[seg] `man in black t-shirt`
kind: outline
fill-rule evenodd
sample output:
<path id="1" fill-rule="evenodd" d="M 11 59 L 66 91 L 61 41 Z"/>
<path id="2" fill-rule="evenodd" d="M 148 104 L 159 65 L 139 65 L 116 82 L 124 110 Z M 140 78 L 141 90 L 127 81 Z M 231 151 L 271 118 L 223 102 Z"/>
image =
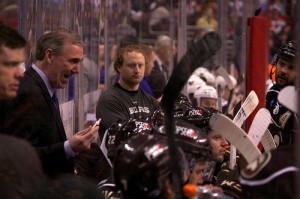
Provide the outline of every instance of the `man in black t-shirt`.
<path id="1" fill-rule="evenodd" d="M 130 118 L 141 119 L 145 119 L 153 113 L 158 107 L 158 103 L 155 99 L 144 92 L 139 88 L 139 84 L 143 79 L 145 70 L 146 58 L 143 51 L 141 47 L 137 45 L 131 45 L 119 50 L 117 57 L 114 63 L 115 70 L 120 77 L 119 81 L 110 88 L 101 94 L 96 109 L 96 115 L 97 119 L 101 118 L 101 123 L 99 133 L 100 138 L 102 139 L 107 128 L 109 128 L 114 122 L 119 121 L 124 121 Z"/>
<path id="2" fill-rule="evenodd" d="M 114 64 L 114 68 L 120 78 L 118 82 L 114 84 L 111 88 L 102 93 L 98 101 L 96 109 L 96 118 L 101 120 L 99 131 L 99 136 L 102 142 L 105 143 L 105 131 L 114 123 L 118 121 L 120 122 L 128 120 L 130 118 L 141 119 L 145 119 L 153 113 L 158 107 L 158 102 L 154 98 L 147 94 L 139 88 L 139 83 L 143 80 L 145 69 L 145 65 L 147 61 L 143 51 L 141 47 L 137 45 L 129 45 L 119 50 Z M 107 157 L 107 153 L 106 148 L 101 146 L 103 154 Z M 111 176 L 109 172 L 105 172 L 108 178 Z M 107 161 L 107 165 L 106 169 L 110 170 L 110 167 Z"/>

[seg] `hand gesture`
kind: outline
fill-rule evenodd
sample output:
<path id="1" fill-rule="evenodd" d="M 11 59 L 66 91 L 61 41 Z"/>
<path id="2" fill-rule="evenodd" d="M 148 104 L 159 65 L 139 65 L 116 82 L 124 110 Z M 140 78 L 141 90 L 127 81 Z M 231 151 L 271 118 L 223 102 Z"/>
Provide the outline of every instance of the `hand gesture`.
<path id="1" fill-rule="evenodd" d="M 97 137 L 97 135 L 99 127 L 97 124 L 96 126 L 92 127 L 91 126 L 83 130 L 78 132 L 69 138 L 69 142 L 71 147 L 74 152 L 80 152 L 84 150 L 89 149 L 91 144 Z"/>

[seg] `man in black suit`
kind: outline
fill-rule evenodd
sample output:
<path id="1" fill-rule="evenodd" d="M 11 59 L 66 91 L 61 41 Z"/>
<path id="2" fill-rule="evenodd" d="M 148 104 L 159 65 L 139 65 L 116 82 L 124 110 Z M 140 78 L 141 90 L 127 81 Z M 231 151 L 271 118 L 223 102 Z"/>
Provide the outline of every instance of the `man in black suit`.
<path id="1" fill-rule="evenodd" d="M 170 71 L 170 67 L 169 58 L 170 58 L 173 47 L 172 45 L 172 41 L 170 37 L 165 35 L 160 35 L 157 39 L 155 43 L 154 49 L 156 56 L 154 63 L 154 66 L 148 78 L 148 83 L 150 86 L 153 92 L 155 98 L 158 99 L 162 96 L 163 92 L 168 80 Z"/>
<path id="2" fill-rule="evenodd" d="M 71 136 L 67 140 L 59 109 L 58 102 L 54 100 L 56 89 L 61 89 L 66 87 L 69 78 L 73 75 L 79 73 L 79 68 L 83 58 L 83 43 L 80 36 L 76 33 L 63 29 L 58 30 L 45 34 L 38 39 L 35 47 L 35 61 L 33 65 L 27 69 L 20 83 L 20 88 L 17 97 L 11 101 L 7 102 L 5 109 L 1 114 L 3 117 L 0 132 L 16 136 L 27 140 L 36 148 L 42 163 L 43 168 L 46 174 L 50 177 L 55 177 L 60 174 L 74 172 L 73 158 L 80 152 L 89 148 L 92 141 L 97 137 L 98 126 L 94 128 L 90 127 L 83 130 Z"/>

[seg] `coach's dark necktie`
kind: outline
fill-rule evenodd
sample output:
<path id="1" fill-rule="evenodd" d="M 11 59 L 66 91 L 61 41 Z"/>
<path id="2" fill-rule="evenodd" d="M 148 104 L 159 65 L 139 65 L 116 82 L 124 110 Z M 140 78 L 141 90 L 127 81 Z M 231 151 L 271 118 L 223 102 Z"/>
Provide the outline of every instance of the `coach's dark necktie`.
<path id="1" fill-rule="evenodd" d="M 58 99 L 55 92 L 54 93 L 52 97 L 53 102 L 55 106 L 57 112 L 60 117 L 60 112 Z"/>
<path id="2" fill-rule="evenodd" d="M 161 65 L 162 69 L 162 72 L 164 75 L 166 82 L 169 78 L 169 77 L 166 66 L 163 64 Z"/>

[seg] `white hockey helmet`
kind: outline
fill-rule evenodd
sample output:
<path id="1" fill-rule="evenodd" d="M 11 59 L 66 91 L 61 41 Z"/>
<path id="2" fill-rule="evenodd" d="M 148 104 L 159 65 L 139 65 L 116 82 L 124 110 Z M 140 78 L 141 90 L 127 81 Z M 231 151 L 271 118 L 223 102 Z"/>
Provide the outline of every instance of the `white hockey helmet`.
<path id="1" fill-rule="evenodd" d="M 217 99 L 218 97 L 217 90 L 212 86 L 206 85 L 204 86 L 203 86 L 194 93 L 194 97 L 198 99 L 205 98 L 210 98 Z"/>
<path id="2" fill-rule="evenodd" d="M 237 82 L 236 78 L 231 75 L 229 75 L 229 77 L 233 85 L 233 87 L 236 87 L 237 83 Z"/>
<path id="3" fill-rule="evenodd" d="M 198 76 L 193 74 L 193 75 L 190 76 L 187 82 L 187 93 L 190 94 L 194 94 L 196 90 L 205 85 L 205 82 Z"/>
<path id="4" fill-rule="evenodd" d="M 214 86 L 215 84 L 215 77 L 212 73 L 208 72 L 205 73 L 204 72 L 201 76 L 200 74 L 200 78 L 202 78 L 206 80 L 206 84 L 209 85 Z"/>
<path id="5" fill-rule="evenodd" d="M 225 89 L 225 87 L 227 84 L 224 78 L 222 77 L 224 76 L 217 76 L 215 82 L 215 86 L 217 89 L 219 85 L 221 88 L 221 89 Z"/>
<path id="6" fill-rule="evenodd" d="M 206 68 L 202 67 L 198 67 L 198 68 L 194 70 L 193 74 L 194 74 L 200 77 L 203 73 L 209 72 L 210 71 Z"/>

